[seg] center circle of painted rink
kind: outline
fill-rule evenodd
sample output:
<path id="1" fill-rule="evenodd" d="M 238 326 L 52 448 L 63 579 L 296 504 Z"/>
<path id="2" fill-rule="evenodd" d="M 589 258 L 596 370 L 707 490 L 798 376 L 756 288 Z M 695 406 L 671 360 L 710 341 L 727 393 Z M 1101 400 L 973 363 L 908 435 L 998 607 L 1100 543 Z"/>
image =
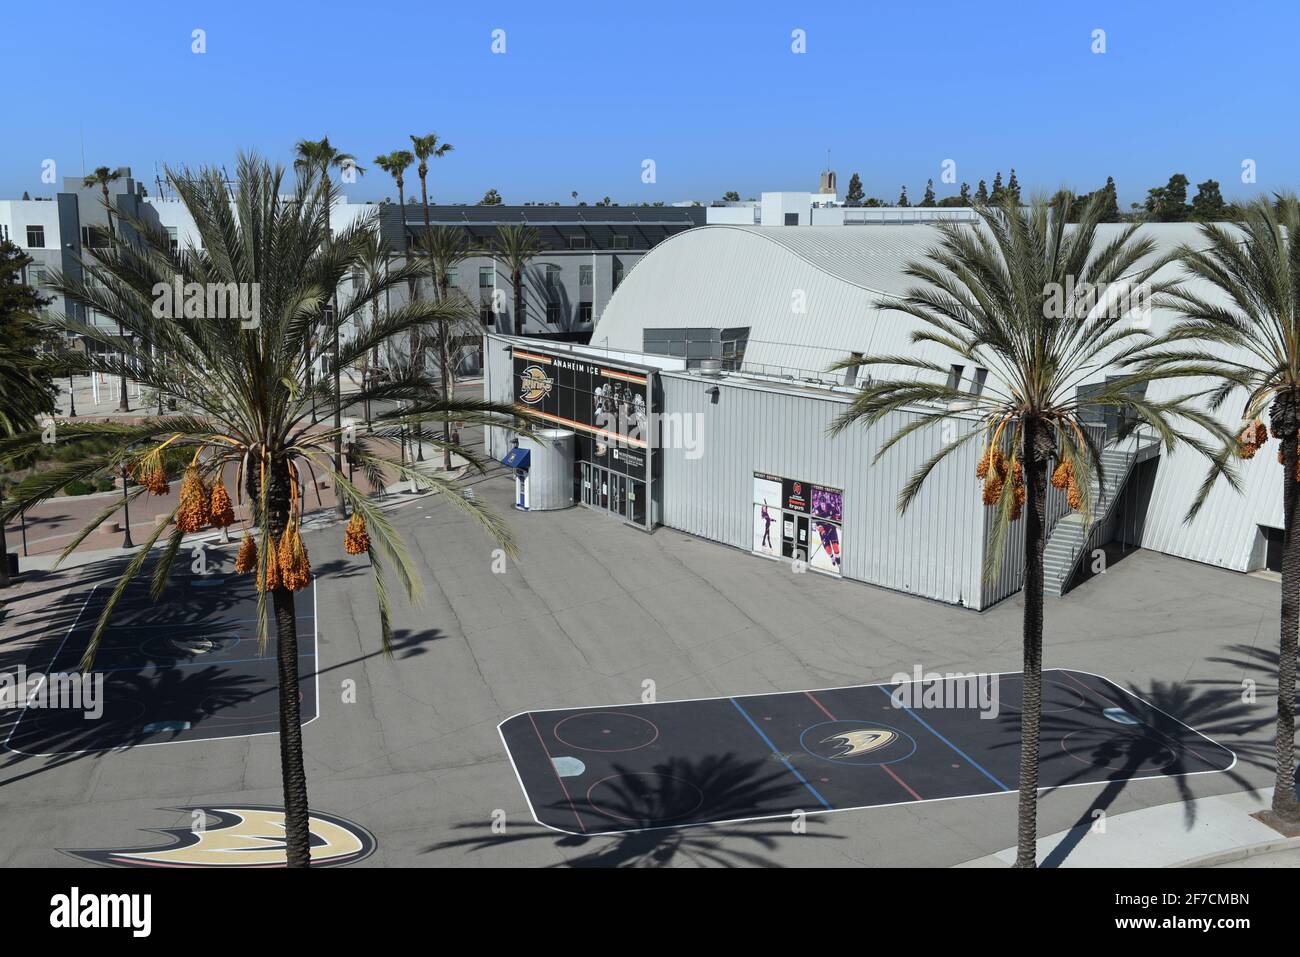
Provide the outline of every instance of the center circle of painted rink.
<path id="1" fill-rule="evenodd" d="M 592 809 L 602 815 L 625 823 L 649 825 L 684 819 L 704 805 L 704 794 L 698 786 L 681 778 L 655 771 L 614 774 L 597 781 L 587 790 L 587 800 Z"/>
<path id="2" fill-rule="evenodd" d="M 1043 703 L 1040 709 L 1041 713 L 1061 713 L 1079 709 L 1086 704 L 1086 699 L 1078 690 L 1061 682 L 1047 681 L 1044 685 L 1044 692 Z M 1067 697 L 1068 704 L 1048 706 L 1047 693 L 1048 689 L 1058 689 L 1064 692 Z M 999 707 L 1016 712 L 1022 711 L 1020 704 L 1021 699 L 1018 695 L 1012 700 L 999 700 Z"/>
<path id="3" fill-rule="evenodd" d="M 624 712 L 612 711 L 593 711 L 571 715 L 563 719 L 554 726 L 553 733 L 556 739 L 571 747 L 586 751 L 614 753 L 638 750 L 648 746 L 658 739 L 660 732 L 658 726 L 648 719 Z"/>
<path id="4" fill-rule="evenodd" d="M 839 719 L 811 725 L 800 734 L 800 747 L 808 755 L 830 764 L 860 766 L 876 766 L 896 763 L 910 758 L 917 749 L 917 742 L 910 734 L 896 727 L 872 720 Z M 895 737 L 875 750 L 853 757 L 835 757 L 831 752 L 844 749 L 848 743 L 833 747 L 828 746 L 827 739 L 858 730 L 879 730 L 893 733 Z"/>
<path id="5" fill-rule="evenodd" d="M 1060 744 L 1062 751 L 1073 759 L 1089 766 L 1113 770 L 1139 771 L 1151 767 L 1162 770 L 1175 763 L 1180 756 L 1175 748 L 1148 735 L 1100 728 L 1083 728 L 1071 732 L 1062 738 Z M 1135 765 L 1136 747 L 1146 746 L 1141 762 Z"/>

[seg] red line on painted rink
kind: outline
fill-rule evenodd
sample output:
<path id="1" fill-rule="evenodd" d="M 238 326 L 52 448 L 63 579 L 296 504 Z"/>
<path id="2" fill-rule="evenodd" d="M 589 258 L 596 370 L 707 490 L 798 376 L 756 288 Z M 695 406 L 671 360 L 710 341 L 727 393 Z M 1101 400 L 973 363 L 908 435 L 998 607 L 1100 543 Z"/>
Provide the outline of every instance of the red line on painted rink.
<path id="1" fill-rule="evenodd" d="M 1124 710 L 1120 704 L 1084 683 L 1080 681 L 1067 671 L 1062 670 L 1061 674 L 1095 697 L 1117 709 Z M 1213 768 L 1215 763 L 1210 761 L 1190 746 L 1179 742 L 1170 735 L 1155 728 L 1150 728 L 1168 741 L 1172 742 L 1177 746 L 1183 748 Z M 1186 723 L 1179 721 L 1186 727 L 1190 728 Z"/>
<path id="2" fill-rule="evenodd" d="M 571 797 L 554 763 L 553 759 L 537 726 L 533 713 L 529 712 L 530 721 L 541 746 L 550 764 L 558 782 L 582 831 L 586 833 L 585 826 Z"/>
<path id="3" fill-rule="evenodd" d="M 912 796 L 915 800 L 920 801 L 925 800 L 895 772 L 887 764 L 880 764 L 879 767 Z M 838 720 L 809 690 L 803 693 L 832 721 Z"/>

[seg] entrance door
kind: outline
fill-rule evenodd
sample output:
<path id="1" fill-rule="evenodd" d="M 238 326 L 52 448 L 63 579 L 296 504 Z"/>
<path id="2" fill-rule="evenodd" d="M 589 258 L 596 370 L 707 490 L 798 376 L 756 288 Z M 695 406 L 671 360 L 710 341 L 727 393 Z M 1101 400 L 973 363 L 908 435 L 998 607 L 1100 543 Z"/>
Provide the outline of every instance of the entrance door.
<path id="1" fill-rule="evenodd" d="M 609 473 L 611 487 L 610 504 L 610 511 L 620 516 L 624 516 L 626 511 L 626 501 L 625 476 L 613 472 Z"/>

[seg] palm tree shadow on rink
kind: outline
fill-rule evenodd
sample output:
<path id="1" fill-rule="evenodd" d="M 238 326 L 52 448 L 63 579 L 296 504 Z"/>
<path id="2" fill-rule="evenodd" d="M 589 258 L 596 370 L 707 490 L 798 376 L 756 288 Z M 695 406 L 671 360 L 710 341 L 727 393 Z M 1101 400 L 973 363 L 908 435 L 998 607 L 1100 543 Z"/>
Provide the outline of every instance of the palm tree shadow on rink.
<path id="1" fill-rule="evenodd" d="M 762 808 L 789 797 L 791 807 L 799 806 L 794 799 L 805 790 L 782 768 L 772 772 L 771 763 L 764 760 L 741 761 L 731 754 L 703 758 L 698 761 L 671 759 L 651 769 L 660 780 L 656 785 L 640 784 L 646 773 L 616 766 L 614 773 L 628 775 L 628 782 L 611 786 L 603 805 L 609 812 L 609 826 L 655 828 L 596 835 L 562 833 L 534 823 L 509 826 L 505 833 L 495 834 L 479 822 L 456 824 L 457 831 L 477 831 L 476 835 L 436 843 L 421 850 L 424 854 L 453 849 L 480 851 L 527 843 L 549 842 L 566 859 L 549 867 L 667 867 L 685 861 L 723 867 L 781 867 L 770 855 L 778 847 L 780 816 L 759 827 L 745 823 L 701 826 L 674 826 L 657 823 L 663 810 L 681 806 L 684 789 L 709 795 L 708 812 L 711 819 L 743 818 L 771 812 Z M 789 833 L 791 839 L 843 839 L 833 834 Z M 751 842 L 753 849 L 726 846 L 737 841 Z M 785 827 L 794 820 L 787 814 Z"/>
<path id="2" fill-rule="evenodd" d="M 1190 774 L 1206 770 L 1204 764 L 1181 748 L 1167 749 L 1146 736 L 1120 734 L 1102 741 L 1087 753 L 1093 762 L 1113 769 L 1103 788 L 1057 845 L 1044 858 L 1039 867 L 1059 867 L 1082 842 L 1092 828 L 1098 815 L 1108 810 L 1132 778 L 1152 775 L 1151 762 L 1159 760 L 1163 752 L 1173 755 L 1160 772 L 1173 782 L 1183 803 L 1185 830 L 1190 830 L 1197 821 Z M 1215 741 L 1230 740 L 1239 762 L 1262 768 L 1271 768 L 1272 742 L 1254 740 L 1248 736 L 1272 724 L 1271 714 L 1260 716 L 1258 706 L 1244 702 L 1240 693 L 1228 688 L 1193 688 L 1194 683 L 1153 681 L 1146 690 L 1130 683 L 1128 692 Z M 1044 738 L 1051 734 L 1056 738 L 1075 728 L 1066 719 L 1054 717 L 1043 724 Z M 1043 793 L 1075 783 L 1091 769 L 1092 765 L 1083 764 Z M 1242 789 L 1254 795 L 1257 789 L 1235 768 L 1221 772 Z M 1041 755 L 1042 763 L 1070 760 L 1071 755 L 1061 749 Z"/>

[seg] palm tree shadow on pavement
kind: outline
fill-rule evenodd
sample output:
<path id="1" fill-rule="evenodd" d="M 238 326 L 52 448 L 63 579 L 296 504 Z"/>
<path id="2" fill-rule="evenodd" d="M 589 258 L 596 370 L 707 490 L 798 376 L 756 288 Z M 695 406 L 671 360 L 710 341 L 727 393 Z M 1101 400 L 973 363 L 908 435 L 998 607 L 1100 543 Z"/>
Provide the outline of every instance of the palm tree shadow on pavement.
<path id="1" fill-rule="evenodd" d="M 693 760 L 672 759 L 654 767 L 655 785 L 641 783 L 650 775 L 615 766 L 625 780 L 611 787 L 602 805 L 611 827 L 651 828 L 596 835 L 562 833 L 535 823 L 513 828 L 497 835 L 478 822 L 455 825 L 457 830 L 480 832 L 472 836 L 443 841 L 424 848 L 422 854 L 455 849 L 481 851 L 525 843 L 551 842 L 565 860 L 550 867 L 667 867 L 683 862 L 725 867 L 748 866 L 774 868 L 782 866 L 769 856 L 778 846 L 780 835 L 774 827 L 748 826 L 744 823 L 701 826 L 677 826 L 653 823 L 674 807 L 682 807 L 683 792 L 707 794 L 710 819 L 743 818 L 770 811 L 755 810 L 787 798 L 793 801 L 803 789 L 782 769 L 772 771 L 764 760 L 741 761 L 731 754 Z M 803 832 L 788 834 L 791 839 L 843 839 L 831 834 Z M 730 846 L 742 841 L 751 843 L 755 849 Z M 676 820 L 689 824 L 689 819 L 679 815 Z"/>
<path id="2" fill-rule="evenodd" d="M 1057 845 L 1043 859 L 1040 867 L 1060 867 L 1093 828 L 1099 814 L 1105 814 L 1132 779 L 1160 773 L 1171 779 L 1183 803 L 1185 830 L 1191 830 L 1196 821 L 1195 799 L 1189 775 L 1206 769 L 1201 761 L 1169 737 L 1158 732 L 1155 738 L 1144 734 L 1117 734 L 1106 738 L 1088 750 L 1086 757 L 1093 763 L 1082 763 L 1044 793 L 1076 783 L 1097 765 L 1112 769 L 1104 786 Z M 1146 690 L 1130 683 L 1128 692 L 1215 741 L 1230 739 L 1239 762 L 1268 769 L 1272 752 L 1269 742 L 1250 739 L 1255 732 L 1272 725 L 1271 715 L 1258 716 L 1256 708 L 1228 689 L 1195 689 L 1189 683 L 1153 681 Z M 1044 721 L 1045 738 L 1059 739 L 1076 727 L 1062 717 Z M 1043 765 L 1081 759 L 1061 748 L 1041 755 Z M 1257 789 L 1234 767 L 1223 772 L 1242 789 L 1254 794 Z M 1163 738 L 1176 745 L 1171 748 L 1156 738 Z"/>

